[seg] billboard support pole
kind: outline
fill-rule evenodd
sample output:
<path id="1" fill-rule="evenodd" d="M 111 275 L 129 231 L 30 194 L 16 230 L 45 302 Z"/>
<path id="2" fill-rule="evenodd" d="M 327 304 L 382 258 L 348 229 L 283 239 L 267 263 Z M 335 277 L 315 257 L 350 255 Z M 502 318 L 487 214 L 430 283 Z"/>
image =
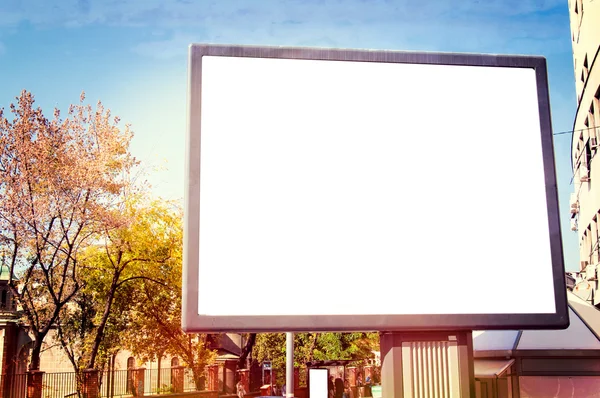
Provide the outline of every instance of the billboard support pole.
<path id="1" fill-rule="evenodd" d="M 415 331 L 411 332 L 380 332 L 380 339 L 382 366 L 381 378 L 382 382 L 382 398 L 407 398 L 417 396 L 430 396 L 435 395 L 437 391 L 444 392 L 443 396 L 456 397 L 468 397 L 475 398 L 475 386 L 472 335 L 472 331 L 430 331 L 424 332 Z"/>
<path id="2" fill-rule="evenodd" d="M 294 398 L 294 333 L 288 331 L 286 334 L 286 387 L 285 398 Z"/>

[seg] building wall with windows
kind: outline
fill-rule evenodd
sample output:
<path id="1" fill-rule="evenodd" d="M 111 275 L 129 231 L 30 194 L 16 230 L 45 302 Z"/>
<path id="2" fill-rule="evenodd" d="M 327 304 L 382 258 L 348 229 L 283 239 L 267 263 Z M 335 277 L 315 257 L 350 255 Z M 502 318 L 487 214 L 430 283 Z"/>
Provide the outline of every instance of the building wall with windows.
<path id="1" fill-rule="evenodd" d="M 583 279 L 594 284 L 594 293 L 592 299 L 596 305 L 600 305 L 600 294 L 596 280 L 598 275 L 597 266 L 600 262 L 599 237 L 600 223 L 600 156 L 596 157 L 600 149 L 600 29 L 600 2 L 591 0 L 569 0 L 571 31 L 577 99 L 577 105 L 572 142 L 573 185 L 574 191 L 571 196 L 570 210 L 571 214 L 571 230 L 578 232 L 580 252 L 580 269 Z"/>

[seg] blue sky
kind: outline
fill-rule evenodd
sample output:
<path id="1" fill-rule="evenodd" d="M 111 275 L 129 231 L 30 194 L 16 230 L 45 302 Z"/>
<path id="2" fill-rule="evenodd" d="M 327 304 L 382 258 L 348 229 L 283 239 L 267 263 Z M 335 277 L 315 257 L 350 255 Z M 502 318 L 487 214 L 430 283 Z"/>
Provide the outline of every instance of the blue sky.
<path id="1" fill-rule="evenodd" d="M 576 104 L 567 0 L 263 0 L 225 0 L 213 1 L 167 0 L 4 0 L 0 4 L 0 107 L 6 107 L 23 88 L 33 92 L 39 105 L 48 110 L 55 106 L 64 109 L 77 100 L 84 89 L 90 101 L 100 100 L 125 122 L 131 123 L 135 134 L 131 150 L 152 172 L 150 180 L 157 194 L 177 198 L 183 196 L 187 47 L 192 42 L 361 48 L 424 51 L 502 53 L 544 55 L 548 61 L 554 132 L 571 130 Z M 568 202 L 571 189 L 570 134 L 554 136 L 562 213 L 564 247 L 567 270 L 578 269 L 577 237 L 569 228 Z M 515 214 L 515 228 L 526 228 L 527 214 L 525 209 L 523 214 Z"/>

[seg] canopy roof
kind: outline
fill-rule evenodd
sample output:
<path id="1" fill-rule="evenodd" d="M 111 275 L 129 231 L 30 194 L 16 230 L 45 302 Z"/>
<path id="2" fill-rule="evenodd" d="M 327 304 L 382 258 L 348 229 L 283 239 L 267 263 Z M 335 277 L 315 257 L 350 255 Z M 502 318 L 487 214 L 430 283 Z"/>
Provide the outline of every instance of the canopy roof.
<path id="1" fill-rule="evenodd" d="M 318 361 L 307 362 L 306 365 L 308 368 L 315 367 L 320 367 L 341 366 L 346 366 L 351 363 L 360 361 L 362 360 L 316 360 Z"/>
<path id="2" fill-rule="evenodd" d="M 485 331 L 473 331 L 473 348 L 476 357 L 488 356 L 486 354 L 497 354 L 489 356 L 510 356 L 512 352 L 522 350 L 600 350 L 600 311 L 593 306 L 567 290 L 570 326 L 565 330 Z"/>
<path id="3" fill-rule="evenodd" d="M 489 378 L 500 377 L 504 376 L 511 366 L 515 361 L 514 359 L 495 360 L 483 359 L 479 359 L 474 361 L 474 373 L 477 378 Z"/>

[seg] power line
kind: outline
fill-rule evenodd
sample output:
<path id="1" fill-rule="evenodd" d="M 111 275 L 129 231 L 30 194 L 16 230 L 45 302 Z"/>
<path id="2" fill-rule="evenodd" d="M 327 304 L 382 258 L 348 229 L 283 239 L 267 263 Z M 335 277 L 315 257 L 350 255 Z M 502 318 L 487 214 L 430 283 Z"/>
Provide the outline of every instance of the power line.
<path id="1" fill-rule="evenodd" d="M 565 131 L 554 133 L 552 134 L 554 135 L 558 135 L 569 134 L 569 133 L 571 134 L 575 131 L 570 130 L 572 131 Z"/>
<path id="2" fill-rule="evenodd" d="M 600 127 L 589 127 L 581 129 L 575 130 L 570 130 L 553 133 L 553 135 L 554 135 L 573 134 L 575 132 L 579 132 L 600 128 Z"/>

